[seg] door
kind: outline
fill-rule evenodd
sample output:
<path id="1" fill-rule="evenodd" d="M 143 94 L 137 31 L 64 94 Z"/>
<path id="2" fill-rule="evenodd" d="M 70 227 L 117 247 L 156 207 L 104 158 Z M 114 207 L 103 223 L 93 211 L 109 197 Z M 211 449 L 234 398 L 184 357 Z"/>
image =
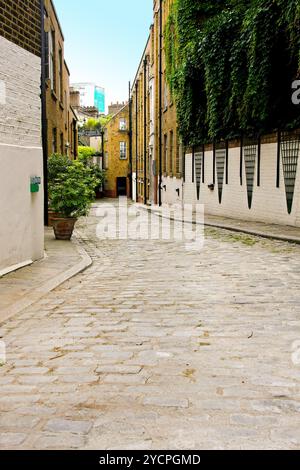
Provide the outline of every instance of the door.
<path id="1" fill-rule="evenodd" d="M 126 196 L 127 194 L 127 178 L 125 177 L 118 177 L 117 180 L 117 196 Z"/>

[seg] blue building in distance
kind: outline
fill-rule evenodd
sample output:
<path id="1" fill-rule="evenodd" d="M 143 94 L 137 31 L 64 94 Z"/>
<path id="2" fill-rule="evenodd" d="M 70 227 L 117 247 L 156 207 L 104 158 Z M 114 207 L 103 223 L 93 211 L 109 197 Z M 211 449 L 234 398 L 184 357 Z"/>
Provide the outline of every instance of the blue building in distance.
<path id="1" fill-rule="evenodd" d="M 75 83 L 71 85 L 71 86 L 80 93 L 80 106 L 85 107 L 97 107 L 99 114 L 105 114 L 105 89 L 93 83 Z"/>

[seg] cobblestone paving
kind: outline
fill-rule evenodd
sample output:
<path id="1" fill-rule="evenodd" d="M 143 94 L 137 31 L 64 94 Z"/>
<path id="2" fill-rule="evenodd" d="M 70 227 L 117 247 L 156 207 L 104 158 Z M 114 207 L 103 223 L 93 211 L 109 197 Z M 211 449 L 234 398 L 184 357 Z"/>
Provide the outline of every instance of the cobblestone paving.
<path id="1" fill-rule="evenodd" d="M 44 298 L 17 317 L 0 327 L 0 335 L 7 346 L 7 363 L 0 368 L 0 449 L 56 448 L 113 449 L 205 449 L 300 448 L 300 365 L 293 347 L 300 338 L 300 247 L 216 230 L 208 230 L 204 249 L 199 253 L 187 251 L 183 242 L 168 241 L 97 240 L 95 236 L 96 219 L 92 216 L 81 224 L 83 243 L 94 261 L 93 266 Z"/>

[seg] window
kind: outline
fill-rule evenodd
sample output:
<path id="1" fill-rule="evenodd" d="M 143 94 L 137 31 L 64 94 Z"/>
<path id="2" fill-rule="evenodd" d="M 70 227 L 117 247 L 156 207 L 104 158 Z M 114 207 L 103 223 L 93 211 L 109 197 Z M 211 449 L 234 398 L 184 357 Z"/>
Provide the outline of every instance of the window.
<path id="1" fill-rule="evenodd" d="M 51 89 L 55 91 L 56 86 L 55 71 L 55 31 L 51 30 L 49 34 L 49 72 L 51 84 Z"/>
<path id="2" fill-rule="evenodd" d="M 122 160 L 126 160 L 127 158 L 126 146 L 126 142 L 120 142 L 120 159 Z"/>
<path id="3" fill-rule="evenodd" d="M 45 31 L 44 33 L 45 51 L 45 78 L 46 80 L 50 78 L 49 73 L 49 33 Z M 46 21 L 48 21 L 48 14 L 46 9 L 44 9 L 44 21 L 46 25 Z"/>
<path id="4" fill-rule="evenodd" d="M 68 92 L 64 91 L 64 97 L 65 113 L 65 124 L 68 128 L 68 108 L 67 97 L 67 93 Z"/>
<path id="5" fill-rule="evenodd" d="M 63 101 L 63 62 L 62 49 L 60 49 L 59 52 L 59 89 L 59 99 L 62 104 Z"/>
<path id="6" fill-rule="evenodd" d="M 53 153 L 57 153 L 57 129 L 55 128 L 53 128 L 52 137 L 52 151 Z"/>
<path id="7" fill-rule="evenodd" d="M 123 131 L 127 129 L 126 119 L 124 118 L 120 118 L 119 124 L 119 128 L 122 132 Z"/>
<path id="8" fill-rule="evenodd" d="M 169 161 L 169 172 L 172 173 L 173 173 L 173 157 L 174 139 L 174 133 L 172 130 L 170 133 L 170 144 Z"/>
<path id="9" fill-rule="evenodd" d="M 154 119 L 153 114 L 154 114 L 153 97 L 153 87 L 152 84 L 149 88 L 149 94 L 150 110 L 150 122 L 153 123 Z"/>

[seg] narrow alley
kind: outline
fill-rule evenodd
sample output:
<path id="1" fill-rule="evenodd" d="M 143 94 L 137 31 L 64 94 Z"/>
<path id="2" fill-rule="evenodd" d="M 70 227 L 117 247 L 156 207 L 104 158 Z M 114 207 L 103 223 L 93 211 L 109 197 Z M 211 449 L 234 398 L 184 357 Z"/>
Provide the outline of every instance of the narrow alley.
<path id="1" fill-rule="evenodd" d="M 299 448 L 300 442 L 300 369 L 293 359 L 293 349 L 299 340 L 299 246 L 211 228 L 206 229 L 205 248 L 200 252 L 188 252 L 181 241 L 99 240 L 96 236 L 97 217 L 95 205 L 90 217 L 82 220 L 78 226 L 78 236 L 93 260 L 93 265 L 0 327 L 0 335 L 7 345 L 7 363 L 0 368 L 0 445 L 2 449 L 164 449 L 252 449 Z"/>

